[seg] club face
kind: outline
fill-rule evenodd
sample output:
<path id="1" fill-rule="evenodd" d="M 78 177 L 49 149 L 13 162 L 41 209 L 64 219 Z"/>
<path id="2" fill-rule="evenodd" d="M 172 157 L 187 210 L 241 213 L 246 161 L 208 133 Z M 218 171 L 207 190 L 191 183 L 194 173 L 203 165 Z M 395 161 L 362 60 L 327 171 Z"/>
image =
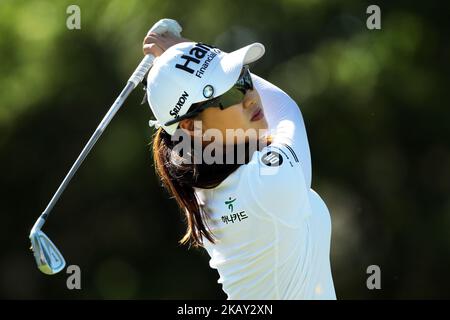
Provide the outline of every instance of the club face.
<path id="1" fill-rule="evenodd" d="M 33 252 L 38 267 L 44 274 L 52 275 L 57 273 L 64 269 L 66 263 L 62 255 L 50 239 L 40 230 L 31 233 L 30 238 L 32 247 L 31 248 Z"/>

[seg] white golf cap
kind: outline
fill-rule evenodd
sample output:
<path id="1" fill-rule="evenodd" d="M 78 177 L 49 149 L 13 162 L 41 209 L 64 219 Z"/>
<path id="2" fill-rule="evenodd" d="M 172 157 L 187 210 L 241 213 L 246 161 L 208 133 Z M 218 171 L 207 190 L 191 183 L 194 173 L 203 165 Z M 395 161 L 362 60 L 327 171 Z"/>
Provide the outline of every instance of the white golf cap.
<path id="1" fill-rule="evenodd" d="M 224 52 L 217 48 L 205 44 L 192 42 L 183 42 L 171 47 L 155 60 L 147 78 L 147 100 L 156 119 L 149 124 L 163 127 L 165 131 L 171 135 L 175 133 L 178 123 L 167 126 L 163 125 L 168 121 L 177 118 L 186 113 L 192 104 L 208 100 L 221 95 L 233 87 L 238 79 L 244 65 L 254 62 L 264 55 L 265 49 L 263 45 L 259 43 L 252 44 L 230 53 Z"/>

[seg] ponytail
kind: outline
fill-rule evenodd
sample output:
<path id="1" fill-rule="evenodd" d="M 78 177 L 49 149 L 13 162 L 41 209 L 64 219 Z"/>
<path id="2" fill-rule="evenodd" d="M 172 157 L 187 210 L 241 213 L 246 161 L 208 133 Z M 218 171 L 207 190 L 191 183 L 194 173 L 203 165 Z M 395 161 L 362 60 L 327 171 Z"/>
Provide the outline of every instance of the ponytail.
<path id="1" fill-rule="evenodd" d="M 183 212 L 185 216 L 187 224 L 187 232 L 179 242 L 184 245 L 188 243 L 196 247 L 203 246 L 203 237 L 213 243 L 215 242 L 214 237 L 207 224 L 206 214 L 199 203 L 195 193 L 194 187 L 203 188 L 207 189 L 216 187 L 227 177 L 241 165 L 236 161 L 231 164 L 227 164 L 224 160 L 223 164 L 195 164 L 194 161 L 186 162 L 181 154 L 178 154 L 174 148 L 178 142 L 174 142 L 169 134 L 160 127 L 154 135 L 152 148 L 155 168 L 156 172 L 165 188 L 175 199 L 179 207 Z M 254 151 L 246 142 L 245 151 L 245 163 L 249 162 Z M 271 137 L 269 136 L 265 145 L 271 144 Z M 193 148 L 187 154 L 192 157 L 194 153 Z M 237 151 L 238 146 L 235 145 L 234 155 L 237 157 Z M 258 140 L 257 149 L 260 149 L 261 144 Z"/>
<path id="2" fill-rule="evenodd" d="M 187 232 L 180 241 L 181 245 L 189 242 L 195 247 L 203 245 L 203 237 L 214 243 L 213 235 L 205 223 L 206 220 L 196 198 L 193 183 L 198 175 L 195 165 L 189 164 L 183 164 L 178 155 L 173 150 L 175 143 L 171 140 L 171 136 L 160 127 L 156 133 L 153 140 L 153 150 L 154 164 L 156 172 L 167 191 L 174 197 L 178 205 L 185 215 L 187 223 Z"/>

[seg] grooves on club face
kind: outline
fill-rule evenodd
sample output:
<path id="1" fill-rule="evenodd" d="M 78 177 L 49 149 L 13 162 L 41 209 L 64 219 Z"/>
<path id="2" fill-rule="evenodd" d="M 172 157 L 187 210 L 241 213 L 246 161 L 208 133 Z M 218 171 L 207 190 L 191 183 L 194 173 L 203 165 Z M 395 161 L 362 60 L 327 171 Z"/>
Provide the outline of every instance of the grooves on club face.
<path id="1" fill-rule="evenodd" d="M 31 233 L 30 238 L 32 247 L 31 248 L 33 252 L 39 270 L 44 273 L 48 275 L 52 275 L 57 273 L 64 269 L 66 264 L 64 259 L 61 253 L 47 236 L 40 230 Z"/>

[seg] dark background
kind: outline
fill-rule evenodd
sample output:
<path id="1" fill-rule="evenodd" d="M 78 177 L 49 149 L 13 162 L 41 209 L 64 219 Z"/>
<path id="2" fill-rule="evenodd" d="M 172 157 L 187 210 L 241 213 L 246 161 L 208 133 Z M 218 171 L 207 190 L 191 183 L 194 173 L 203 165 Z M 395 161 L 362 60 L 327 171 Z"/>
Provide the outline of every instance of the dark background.
<path id="1" fill-rule="evenodd" d="M 313 163 L 313 187 L 325 200 L 331 212 L 333 224 L 331 261 L 338 299 L 449 298 L 450 226 L 449 70 L 450 50 L 448 9 L 431 1 L 379 1 L 375 2 L 310 0 L 256 1 L 47 1 L 11 1 L 0 1 L 0 119 L 1 209 L 0 298 L 17 299 L 47 298 L 212 299 L 226 297 L 217 283 L 218 273 L 209 267 L 207 253 L 177 244 L 185 229 L 181 214 L 155 177 L 149 145 L 153 132 L 147 124 L 152 116 L 148 105 L 139 105 L 144 91 L 136 89 L 115 117 L 78 172 L 54 210 L 44 229 L 61 250 L 69 265 L 80 265 L 82 272 L 82 290 L 67 290 L 65 272 L 49 277 L 38 271 L 31 253 L 28 233 L 107 110 L 142 57 L 142 40 L 149 28 L 162 17 L 174 18 L 184 27 L 183 34 L 187 38 L 214 44 L 228 52 L 255 41 L 266 44 L 266 55 L 252 67 L 252 71 L 279 86 L 291 95 L 300 105 L 308 131 Z M 366 268 L 373 263 L 381 268 L 381 290 L 369 291 L 366 286 Z M 381 30 L 368 30 L 366 8 L 371 3 L 381 7 Z M 66 7 L 75 3 L 81 8 L 81 30 L 68 30 Z"/>

